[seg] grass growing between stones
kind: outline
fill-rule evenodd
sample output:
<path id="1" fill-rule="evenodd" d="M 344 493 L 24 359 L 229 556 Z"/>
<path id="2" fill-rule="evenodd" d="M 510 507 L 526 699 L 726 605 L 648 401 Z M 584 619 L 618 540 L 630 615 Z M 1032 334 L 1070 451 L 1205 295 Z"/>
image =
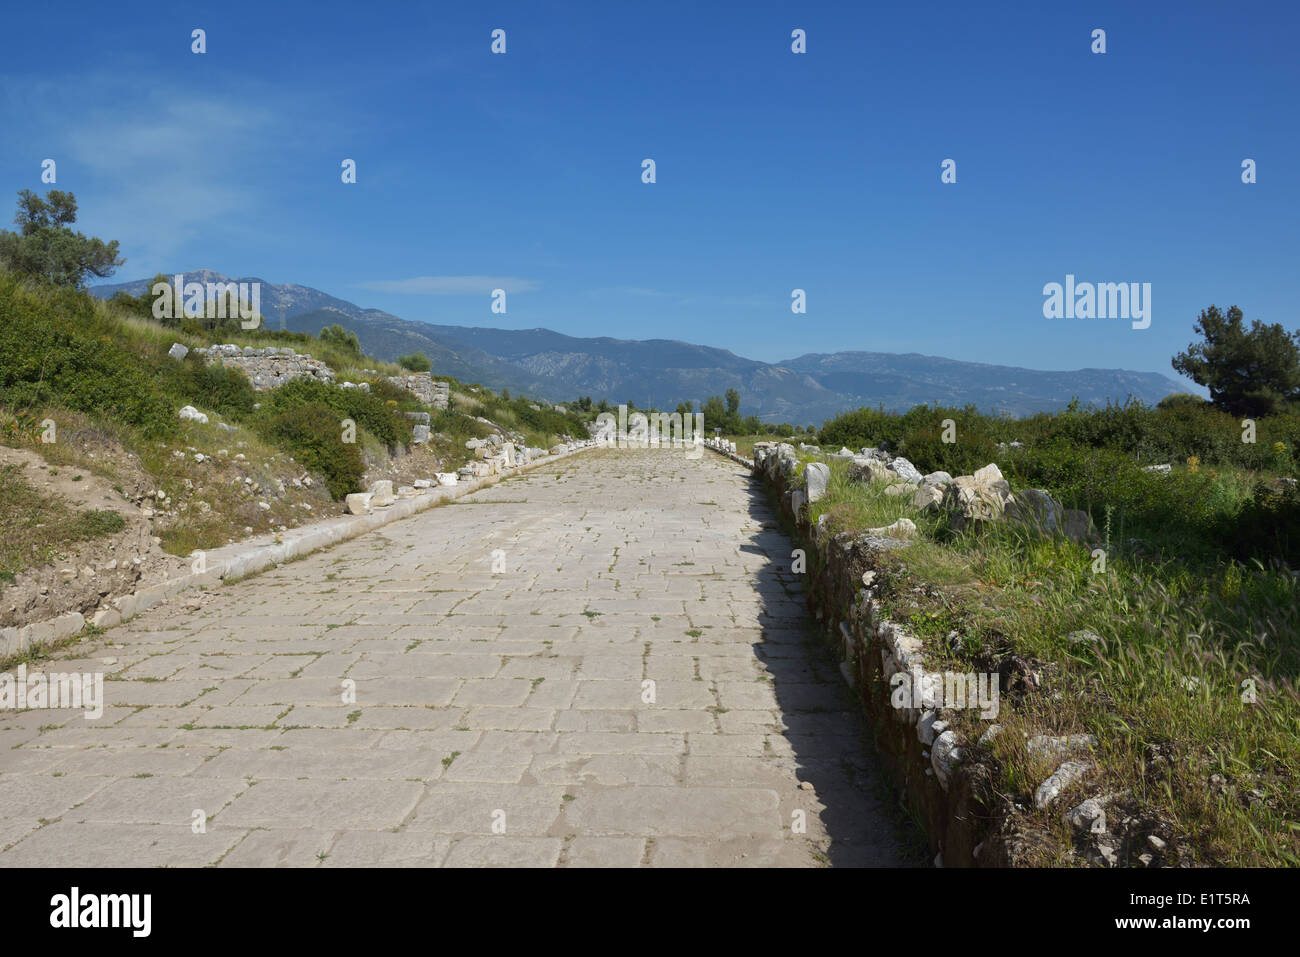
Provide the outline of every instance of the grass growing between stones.
<path id="1" fill-rule="evenodd" d="M 879 556 L 876 589 L 888 615 L 925 642 L 929 666 L 936 670 L 987 671 L 1015 661 L 996 722 L 1004 728 L 988 745 L 998 770 L 994 785 L 1014 806 L 1025 827 L 1040 834 L 1031 863 L 1077 864 L 1075 837 L 1062 814 L 1086 795 L 1115 794 L 1109 815 L 1128 821 L 1131 835 L 1155 835 L 1169 846 L 1159 861 L 1166 865 L 1296 866 L 1300 860 L 1300 701 L 1295 682 L 1300 670 L 1300 580 L 1282 564 L 1239 563 L 1212 553 L 1110 549 L 1102 572 L 1088 548 L 1002 524 L 958 536 L 942 517 L 918 513 L 881 487 L 847 482 L 847 463 L 833 461 L 827 496 L 809 507 L 812 522 L 825 515 L 832 531 L 861 532 L 908 516 L 919 528 L 912 547 Z M 1035 809 L 1033 792 L 1060 762 L 1028 753 L 1027 735 L 1094 734 L 1096 773 L 1045 810 Z M 975 710 L 957 711 L 954 726 L 972 748 L 989 725 Z M 1078 631 L 1092 632 L 1097 641 L 1066 637 Z"/>

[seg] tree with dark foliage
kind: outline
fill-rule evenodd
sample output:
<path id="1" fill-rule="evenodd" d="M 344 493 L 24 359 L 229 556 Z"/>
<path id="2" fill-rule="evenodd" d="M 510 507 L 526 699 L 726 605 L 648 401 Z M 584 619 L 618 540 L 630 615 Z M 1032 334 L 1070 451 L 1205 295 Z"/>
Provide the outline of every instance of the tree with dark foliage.
<path id="1" fill-rule="evenodd" d="M 1203 338 L 1203 342 L 1195 342 L 1172 360 L 1173 368 L 1208 389 L 1214 405 L 1234 415 L 1259 416 L 1280 411 L 1284 405 L 1300 401 L 1300 334 L 1288 333 L 1281 324 L 1266 325 L 1257 319 L 1246 329 L 1242 310 L 1233 305 L 1225 314 L 1213 305 L 1201 312 L 1194 328 Z"/>
<path id="2" fill-rule="evenodd" d="M 18 211 L 14 221 L 20 232 L 0 231 L 0 266 L 45 285 L 81 288 L 89 276 L 107 278 L 126 261 L 118 255 L 117 240 L 108 243 L 72 230 L 71 225 L 76 221 L 77 205 L 74 193 L 50 190 L 45 199 L 26 189 L 19 192 Z"/>

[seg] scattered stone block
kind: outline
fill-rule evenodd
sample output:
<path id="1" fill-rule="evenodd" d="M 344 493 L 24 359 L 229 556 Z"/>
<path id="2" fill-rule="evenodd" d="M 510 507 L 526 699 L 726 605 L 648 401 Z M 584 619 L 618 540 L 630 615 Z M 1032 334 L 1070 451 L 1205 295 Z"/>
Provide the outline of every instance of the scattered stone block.
<path id="1" fill-rule="evenodd" d="M 915 508 L 922 511 L 937 511 L 943 498 L 943 488 L 935 485 L 924 484 L 914 492 L 911 504 Z"/>
<path id="2" fill-rule="evenodd" d="M 905 481 L 914 485 L 918 485 L 923 481 L 923 477 L 910 461 L 902 457 L 897 457 L 890 462 L 889 469 Z"/>
<path id="3" fill-rule="evenodd" d="M 830 474 L 829 466 L 825 463 L 815 462 L 806 465 L 804 471 L 807 493 L 807 501 L 812 504 L 824 497 L 827 491 Z"/>
<path id="4" fill-rule="evenodd" d="M 1089 798 L 1067 811 L 1064 817 L 1067 823 L 1077 830 L 1096 834 L 1105 833 L 1107 829 L 1107 821 L 1105 808 L 1097 798 Z"/>
<path id="5" fill-rule="evenodd" d="M 369 490 L 370 499 L 369 504 L 371 508 L 389 506 L 396 501 L 391 480 L 380 480 L 373 483 Z"/>
<path id="6" fill-rule="evenodd" d="M 1067 788 L 1082 779 L 1087 772 L 1092 767 L 1091 763 L 1082 761 L 1069 761 L 1060 765 L 1054 773 L 1040 785 L 1035 794 L 1035 804 L 1040 809 L 1050 806 L 1060 795 Z"/>
<path id="7" fill-rule="evenodd" d="M 917 526 L 910 519 L 903 517 L 888 526 L 866 530 L 866 535 L 883 536 L 904 540 L 914 539 L 917 533 Z"/>

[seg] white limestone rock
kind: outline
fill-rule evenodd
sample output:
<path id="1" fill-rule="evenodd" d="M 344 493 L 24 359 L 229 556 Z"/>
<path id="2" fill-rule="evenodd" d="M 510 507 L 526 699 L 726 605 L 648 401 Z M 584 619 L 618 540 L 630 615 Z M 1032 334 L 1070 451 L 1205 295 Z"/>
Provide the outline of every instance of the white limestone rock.
<path id="1" fill-rule="evenodd" d="M 855 456 L 848 468 L 848 479 L 853 482 L 868 484 L 874 481 L 882 481 L 891 477 L 885 465 L 874 458 Z"/>
<path id="2" fill-rule="evenodd" d="M 905 481 L 916 486 L 924 480 L 921 474 L 910 461 L 902 457 L 897 457 L 890 462 L 889 469 Z"/>
<path id="3" fill-rule="evenodd" d="M 1061 503 L 1053 498 L 1045 489 L 1027 489 L 1016 493 L 1013 501 L 1007 505 L 1005 515 L 1006 519 L 1037 530 L 1046 535 L 1053 536 L 1064 532 L 1064 509 Z"/>
<path id="4" fill-rule="evenodd" d="M 933 485 L 924 484 L 915 491 L 911 501 L 912 506 L 921 511 L 937 511 L 943 498 L 943 488 Z"/>
<path id="5" fill-rule="evenodd" d="M 383 507 L 391 505 L 396 501 L 391 480 L 380 480 L 373 483 L 369 490 L 370 499 L 369 503 L 371 507 Z"/>
<path id="6" fill-rule="evenodd" d="M 867 535 L 880 535 L 905 540 L 913 539 L 917 533 L 917 526 L 909 519 L 904 516 L 888 526 L 866 530 Z"/>
<path id="7" fill-rule="evenodd" d="M 1096 798 L 1089 798 L 1067 811 L 1064 816 L 1067 823 L 1077 830 L 1095 834 L 1105 833 L 1107 829 L 1107 819 L 1105 809 L 1101 801 Z"/>
<path id="8" fill-rule="evenodd" d="M 1050 806 L 1060 795 L 1066 789 L 1083 778 L 1093 765 L 1089 762 L 1081 761 L 1069 761 L 1060 765 L 1053 774 L 1040 785 L 1035 794 L 1035 804 L 1040 809 Z"/>
<path id="9" fill-rule="evenodd" d="M 806 465 L 804 471 L 807 493 L 807 499 L 810 504 L 824 497 L 827 491 L 830 474 L 829 466 L 824 463 L 814 462 Z"/>
<path id="10" fill-rule="evenodd" d="M 931 765 L 941 785 L 946 789 L 950 778 L 963 756 L 956 733 L 950 730 L 946 730 L 935 739 L 931 754 Z"/>

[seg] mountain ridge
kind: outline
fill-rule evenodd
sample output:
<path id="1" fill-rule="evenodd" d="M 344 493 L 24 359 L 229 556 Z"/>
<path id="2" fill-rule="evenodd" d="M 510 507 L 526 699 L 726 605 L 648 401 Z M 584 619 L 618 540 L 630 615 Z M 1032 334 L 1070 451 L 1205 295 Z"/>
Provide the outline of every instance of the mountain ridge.
<path id="1" fill-rule="evenodd" d="M 256 277 L 229 278 L 210 269 L 185 272 L 186 280 L 205 282 L 261 282 L 263 315 L 269 328 L 278 328 L 281 305 L 289 330 L 316 333 L 325 325 L 339 324 L 356 334 L 365 352 L 385 360 L 421 350 L 434 362 L 434 371 L 495 389 L 507 388 L 557 402 L 589 394 L 594 399 L 670 408 L 687 399 L 696 403 L 734 387 L 741 395 L 741 412 L 770 421 L 816 424 L 845 410 L 866 406 L 902 411 L 920 404 L 975 405 L 983 411 L 1022 415 L 1063 409 L 1076 396 L 1084 406 L 1135 398 L 1151 404 L 1186 387 L 1163 374 L 1119 369 L 1038 370 L 915 353 L 885 353 L 854 350 L 831 353 L 808 353 L 772 364 L 747 358 L 725 349 L 673 339 L 618 339 L 611 337 L 576 337 L 542 327 L 523 330 L 417 322 L 353 303 L 308 286 L 269 283 Z M 105 299 L 122 290 L 137 296 L 149 290 L 149 278 L 91 287 L 91 293 Z"/>

